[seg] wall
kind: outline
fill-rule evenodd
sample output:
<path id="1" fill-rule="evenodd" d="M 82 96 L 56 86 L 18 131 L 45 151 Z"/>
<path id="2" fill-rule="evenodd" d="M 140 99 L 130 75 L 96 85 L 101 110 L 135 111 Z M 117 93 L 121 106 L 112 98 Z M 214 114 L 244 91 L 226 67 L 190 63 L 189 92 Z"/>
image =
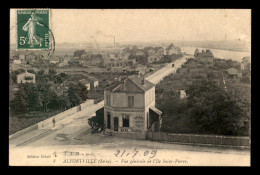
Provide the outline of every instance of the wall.
<path id="1" fill-rule="evenodd" d="M 250 145 L 250 141 L 249 137 L 240 137 L 224 136 L 204 135 L 184 134 L 176 134 L 161 132 L 148 132 L 147 135 L 146 139 L 151 140 L 159 141 L 174 142 L 192 144 L 197 145 L 203 144 L 218 145 L 232 146 L 249 147 Z"/>
<path id="2" fill-rule="evenodd" d="M 35 124 L 31 126 L 24 129 L 13 134 L 9 136 L 9 139 L 13 139 L 22 135 L 23 135 L 28 132 L 38 129 L 38 124 Z"/>
<path id="3" fill-rule="evenodd" d="M 61 120 L 73 114 L 74 114 L 79 111 L 79 106 L 76 106 L 63 112 L 56 115 L 45 120 L 38 123 L 38 128 L 41 129 L 43 128 L 52 126 L 53 118 L 55 118 L 56 123 Z M 85 102 L 80 105 L 81 106 L 81 110 L 82 110 L 88 107 L 89 106 L 94 105 L 94 100 L 92 99 L 87 99 Z"/>

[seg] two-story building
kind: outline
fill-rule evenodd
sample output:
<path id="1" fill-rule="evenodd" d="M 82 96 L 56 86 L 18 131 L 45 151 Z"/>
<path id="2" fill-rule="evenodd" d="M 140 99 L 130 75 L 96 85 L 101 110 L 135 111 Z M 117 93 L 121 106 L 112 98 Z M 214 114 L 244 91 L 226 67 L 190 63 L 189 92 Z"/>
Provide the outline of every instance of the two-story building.
<path id="1" fill-rule="evenodd" d="M 17 75 L 17 84 L 22 83 L 36 83 L 35 78 L 35 74 L 27 72 L 27 69 L 26 72 L 22 73 Z"/>
<path id="2" fill-rule="evenodd" d="M 88 76 L 88 78 L 90 82 L 90 87 L 93 89 L 97 88 L 99 84 L 99 83 L 98 79 L 92 76 Z"/>
<path id="3" fill-rule="evenodd" d="M 162 112 L 155 108 L 155 85 L 142 77 L 136 76 L 131 76 L 120 82 L 118 82 L 109 87 L 106 88 L 104 92 L 104 122 L 106 129 L 106 133 L 112 135 L 126 138 L 137 139 L 145 139 L 146 133 L 149 129 L 153 128 L 155 122 L 159 123 L 161 117 Z"/>

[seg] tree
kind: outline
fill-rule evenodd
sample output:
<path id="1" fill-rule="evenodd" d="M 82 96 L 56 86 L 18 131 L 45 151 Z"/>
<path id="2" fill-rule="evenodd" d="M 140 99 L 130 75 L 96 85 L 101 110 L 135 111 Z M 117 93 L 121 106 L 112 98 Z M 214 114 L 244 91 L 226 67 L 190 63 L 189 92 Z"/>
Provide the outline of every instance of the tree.
<path id="1" fill-rule="evenodd" d="M 37 73 L 33 70 L 35 69 L 28 69 L 27 72 L 35 74 Z"/>
<path id="2" fill-rule="evenodd" d="M 39 83 L 47 83 L 49 80 L 48 75 L 45 75 L 45 71 L 42 69 L 38 71 L 36 75 L 36 81 Z"/>
<path id="3" fill-rule="evenodd" d="M 87 94 L 88 92 L 86 87 L 80 83 L 72 83 L 69 85 L 68 92 L 69 99 L 72 105 L 75 106 L 80 104 L 87 99 Z"/>
<path id="4" fill-rule="evenodd" d="M 43 106 L 40 94 L 39 95 L 39 91 L 36 85 L 31 83 L 26 83 L 25 86 L 27 86 L 27 95 L 28 105 L 30 110 L 37 110 Z"/>
<path id="5" fill-rule="evenodd" d="M 51 90 L 49 85 L 44 83 L 39 83 L 38 85 L 37 83 L 37 88 L 39 92 L 39 97 L 41 101 L 43 110 L 45 112 L 49 111 L 48 110 L 48 104 L 52 102 L 56 97 L 56 95 L 53 90 Z"/>
<path id="6" fill-rule="evenodd" d="M 59 104 L 60 109 L 63 110 L 64 109 L 65 110 L 71 106 L 71 103 L 69 97 L 67 96 L 62 95 L 62 96 L 57 97 L 57 104 Z"/>
<path id="7" fill-rule="evenodd" d="M 19 90 L 14 94 L 15 98 L 10 102 L 10 105 L 11 109 L 12 109 L 17 112 L 25 112 L 27 111 L 28 103 L 27 97 L 27 93 L 24 86 L 26 85 L 23 84 L 19 84 Z"/>
<path id="8" fill-rule="evenodd" d="M 226 92 L 222 87 L 217 86 L 214 82 L 208 81 L 202 81 L 200 85 L 194 85 L 190 86 L 188 90 L 187 89 L 188 99 L 187 103 L 189 118 L 189 127 L 191 127 L 194 133 L 212 134 L 231 135 L 237 135 L 241 127 L 243 127 L 243 116 L 245 115 L 243 111 L 232 97 L 230 93 Z"/>
<path id="9" fill-rule="evenodd" d="M 55 75 L 57 74 L 57 71 L 54 69 L 49 69 L 49 74 L 54 76 Z"/>

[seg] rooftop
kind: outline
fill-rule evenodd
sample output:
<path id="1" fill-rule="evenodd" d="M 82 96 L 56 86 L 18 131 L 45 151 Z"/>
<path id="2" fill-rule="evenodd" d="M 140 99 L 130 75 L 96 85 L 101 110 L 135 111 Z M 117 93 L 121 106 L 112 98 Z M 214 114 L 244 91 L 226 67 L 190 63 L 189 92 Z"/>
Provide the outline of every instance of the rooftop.
<path id="1" fill-rule="evenodd" d="M 143 78 L 135 75 L 130 77 L 129 77 L 125 80 L 123 81 L 125 82 L 118 82 L 114 84 L 107 88 L 105 89 L 108 91 L 119 92 L 123 92 L 127 91 L 124 86 L 124 83 L 132 83 L 137 86 L 137 88 L 144 92 L 150 89 L 156 85 L 144 79 L 144 83 L 142 82 L 143 80 Z"/>
<path id="2" fill-rule="evenodd" d="M 82 79 L 78 81 L 80 82 L 85 85 L 85 84 L 89 84 L 90 82 L 89 81 L 85 79 Z"/>

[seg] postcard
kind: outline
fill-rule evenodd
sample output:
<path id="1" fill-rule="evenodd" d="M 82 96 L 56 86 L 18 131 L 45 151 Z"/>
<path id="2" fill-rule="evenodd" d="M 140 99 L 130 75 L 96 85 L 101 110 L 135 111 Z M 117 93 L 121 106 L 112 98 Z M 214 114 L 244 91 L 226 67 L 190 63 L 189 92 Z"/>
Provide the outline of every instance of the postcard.
<path id="1" fill-rule="evenodd" d="M 16 166 L 250 166 L 251 134 L 251 9 L 66 9 L 30 8 L 16 9 L 12 8 L 10 12 L 9 99 L 9 166 Z"/>

